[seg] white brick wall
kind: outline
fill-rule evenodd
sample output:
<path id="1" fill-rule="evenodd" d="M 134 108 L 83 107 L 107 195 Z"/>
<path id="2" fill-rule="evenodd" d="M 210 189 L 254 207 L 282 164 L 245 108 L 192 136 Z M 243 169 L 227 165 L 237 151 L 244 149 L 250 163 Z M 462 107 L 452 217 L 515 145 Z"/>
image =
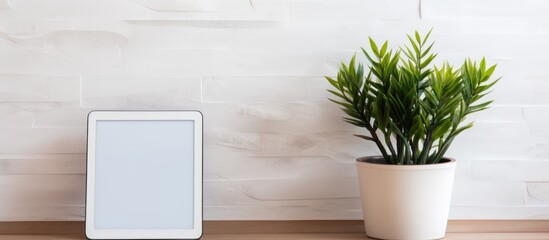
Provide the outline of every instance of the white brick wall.
<path id="1" fill-rule="evenodd" d="M 197 0 L 0 0 L 0 221 L 35 220 L 83 220 L 84 201 L 85 121 L 87 112 L 94 109 L 199 109 L 205 115 L 205 219 L 361 219 L 361 214 L 354 159 L 360 156 L 377 154 L 375 147 L 350 135 L 360 130 L 341 122 L 338 108 L 326 100 L 328 86 L 322 76 L 335 74 L 341 61 L 347 61 L 372 35 L 377 41 L 389 39 L 393 45 L 404 42 L 404 34 L 415 30 L 426 31 L 432 28 L 439 59 L 459 63 L 467 56 L 478 58 L 486 56 L 489 62 L 499 64 L 497 74 L 505 76 L 491 95 L 496 101 L 494 107 L 473 117 L 477 126 L 459 137 L 447 155 L 459 159 L 451 215 L 452 219 L 549 219 L 549 68 L 549 1 L 542 0 Z"/>

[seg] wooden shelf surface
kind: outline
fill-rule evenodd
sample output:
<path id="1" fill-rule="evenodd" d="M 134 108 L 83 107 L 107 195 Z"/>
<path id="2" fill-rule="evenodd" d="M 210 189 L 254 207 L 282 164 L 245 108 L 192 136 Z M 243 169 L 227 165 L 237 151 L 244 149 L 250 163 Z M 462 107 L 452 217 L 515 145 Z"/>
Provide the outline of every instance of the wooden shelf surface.
<path id="1" fill-rule="evenodd" d="M 227 240 L 232 239 L 249 240 L 262 239 L 267 240 L 284 239 L 289 240 L 298 239 L 311 240 L 315 239 L 326 240 L 330 239 L 339 240 L 367 239 L 362 221 L 354 220 L 347 220 L 343 221 L 337 220 L 318 220 L 313 221 L 204 221 L 204 235 L 202 239 L 209 240 Z M 453 240 L 482 240 L 486 239 L 495 240 L 549 240 L 549 220 L 459 220 L 449 221 L 446 239 Z M 84 222 L 0 222 L 0 239 L 11 240 L 67 240 L 84 239 Z"/>

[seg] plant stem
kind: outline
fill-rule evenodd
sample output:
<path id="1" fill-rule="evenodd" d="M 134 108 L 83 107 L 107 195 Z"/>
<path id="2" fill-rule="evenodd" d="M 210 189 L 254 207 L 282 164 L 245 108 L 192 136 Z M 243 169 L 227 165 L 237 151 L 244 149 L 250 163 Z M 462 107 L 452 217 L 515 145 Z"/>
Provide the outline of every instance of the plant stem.
<path id="1" fill-rule="evenodd" d="M 412 161 L 414 164 L 417 163 L 418 158 L 418 154 L 419 148 L 418 144 L 413 142 L 413 140 L 409 140 L 411 141 L 407 144 L 409 145 L 411 149 Z"/>
<path id="2" fill-rule="evenodd" d="M 410 155 L 411 151 L 411 147 L 409 143 L 405 140 L 404 139 L 405 146 L 406 144 L 405 149 L 405 159 L 407 162 L 407 164 L 413 164 L 413 162 Z"/>
<path id="3" fill-rule="evenodd" d="M 439 147 L 439 150 L 435 157 L 432 161 L 431 163 L 436 163 L 440 162 L 440 161 L 451 144 L 456 136 L 454 131 L 452 131 Z"/>
<path id="4" fill-rule="evenodd" d="M 385 132 L 383 132 L 383 134 L 385 138 L 385 142 L 389 149 L 391 153 L 391 162 L 395 162 L 393 160 L 393 158 L 396 158 L 397 154 L 392 144 L 391 139 L 390 140 L 391 135 Z"/>
<path id="5" fill-rule="evenodd" d="M 390 163 L 392 162 L 385 148 L 379 138 L 376 132 L 376 129 L 372 128 L 371 127 L 370 133 L 382 155 L 385 160 Z"/>
<path id="6" fill-rule="evenodd" d="M 426 160 L 432 145 L 432 140 L 431 140 L 434 129 L 432 121 L 426 133 L 426 138 L 424 142 L 423 143 L 423 147 L 422 149 L 418 160 L 419 164 L 425 164 L 426 162 Z"/>
<path id="7" fill-rule="evenodd" d="M 397 151 L 399 164 L 401 164 L 404 162 L 406 155 L 405 157 L 404 148 L 403 139 L 400 137 L 398 136 L 396 137 L 397 141 Z"/>

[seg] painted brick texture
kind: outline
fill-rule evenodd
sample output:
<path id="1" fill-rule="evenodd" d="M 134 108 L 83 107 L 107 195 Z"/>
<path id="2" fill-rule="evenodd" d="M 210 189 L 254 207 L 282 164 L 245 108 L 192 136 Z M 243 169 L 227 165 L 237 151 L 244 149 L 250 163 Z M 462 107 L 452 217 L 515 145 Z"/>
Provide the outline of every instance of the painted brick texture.
<path id="1" fill-rule="evenodd" d="M 403 42 L 405 32 L 433 30 L 439 64 L 444 60 L 458 64 L 466 57 L 479 58 L 486 55 L 488 62 L 498 64 L 497 74 L 505 76 L 491 95 L 495 102 L 494 107 L 473 117 L 476 127 L 460 136 L 447 155 L 459 159 L 451 212 L 451 219 L 549 219 L 549 70 L 546 65 L 549 60 L 549 2 L 542 0 L 387 0 L 81 0 L 0 0 L 0 221 L 49 220 L 83 220 L 84 204 L 86 114 L 93 109 L 196 109 L 203 112 L 205 119 L 205 180 L 204 187 L 205 219 L 212 220 L 362 219 L 354 159 L 361 156 L 379 154 L 373 145 L 354 138 L 351 134 L 362 131 L 341 121 L 342 113 L 326 99 L 328 85 L 322 76 L 336 74 L 340 62 L 348 60 L 371 36 L 378 41 L 389 39 L 393 46 Z"/>

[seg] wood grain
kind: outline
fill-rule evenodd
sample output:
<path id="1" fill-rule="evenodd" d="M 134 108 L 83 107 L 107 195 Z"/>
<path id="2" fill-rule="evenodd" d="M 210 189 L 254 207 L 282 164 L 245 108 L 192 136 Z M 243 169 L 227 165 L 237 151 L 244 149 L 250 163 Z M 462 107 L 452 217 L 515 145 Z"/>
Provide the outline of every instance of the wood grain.
<path id="1" fill-rule="evenodd" d="M 202 240 L 231 240 L 235 239 L 242 240 L 255 240 L 259 239 L 264 240 L 340 240 L 347 240 L 370 239 L 363 233 L 304 233 L 298 234 L 292 233 L 294 234 L 208 234 L 203 236 Z M 447 240 L 549 240 L 549 233 L 448 233 L 444 239 Z"/>
<path id="2" fill-rule="evenodd" d="M 308 221 L 204 221 L 204 234 L 209 236 L 220 235 L 243 234 L 251 235 L 258 234 L 300 234 L 319 233 L 342 234 L 357 234 L 361 235 L 365 232 L 363 222 L 358 220 L 312 220 Z M 481 233 L 510 233 L 514 234 L 521 233 L 541 233 L 545 234 L 549 233 L 549 220 L 454 220 L 449 221 L 447 233 L 458 233 L 462 235 Z M 0 235 L 45 235 L 82 234 L 84 231 L 84 222 L 78 221 L 55 221 L 49 222 L 0 222 Z"/>
<path id="3" fill-rule="evenodd" d="M 277 234 L 271 233 L 273 234 L 205 234 L 201 239 L 206 240 L 255 240 L 259 239 L 264 240 L 347 240 L 370 239 L 363 233 L 301 233 Z M 448 233 L 444 239 L 447 240 L 527 240 L 549 240 L 549 233 Z M 0 240 L 73 240 L 86 239 L 83 234 L 57 234 L 53 235 L 0 235 Z"/>
<path id="4" fill-rule="evenodd" d="M 34 235 L 41 234 L 45 235 L 54 234 L 82 234 L 85 230 L 84 226 L 84 222 L 80 221 L 51 221 L 53 222 L 45 221 L 30 221 L 28 222 L 0 222 L 0 235 L 10 235 L 27 234 Z"/>
<path id="5" fill-rule="evenodd" d="M 549 220 L 450 220 L 446 232 L 465 233 L 491 232 L 498 233 L 526 233 L 545 232 L 549 232 Z"/>

